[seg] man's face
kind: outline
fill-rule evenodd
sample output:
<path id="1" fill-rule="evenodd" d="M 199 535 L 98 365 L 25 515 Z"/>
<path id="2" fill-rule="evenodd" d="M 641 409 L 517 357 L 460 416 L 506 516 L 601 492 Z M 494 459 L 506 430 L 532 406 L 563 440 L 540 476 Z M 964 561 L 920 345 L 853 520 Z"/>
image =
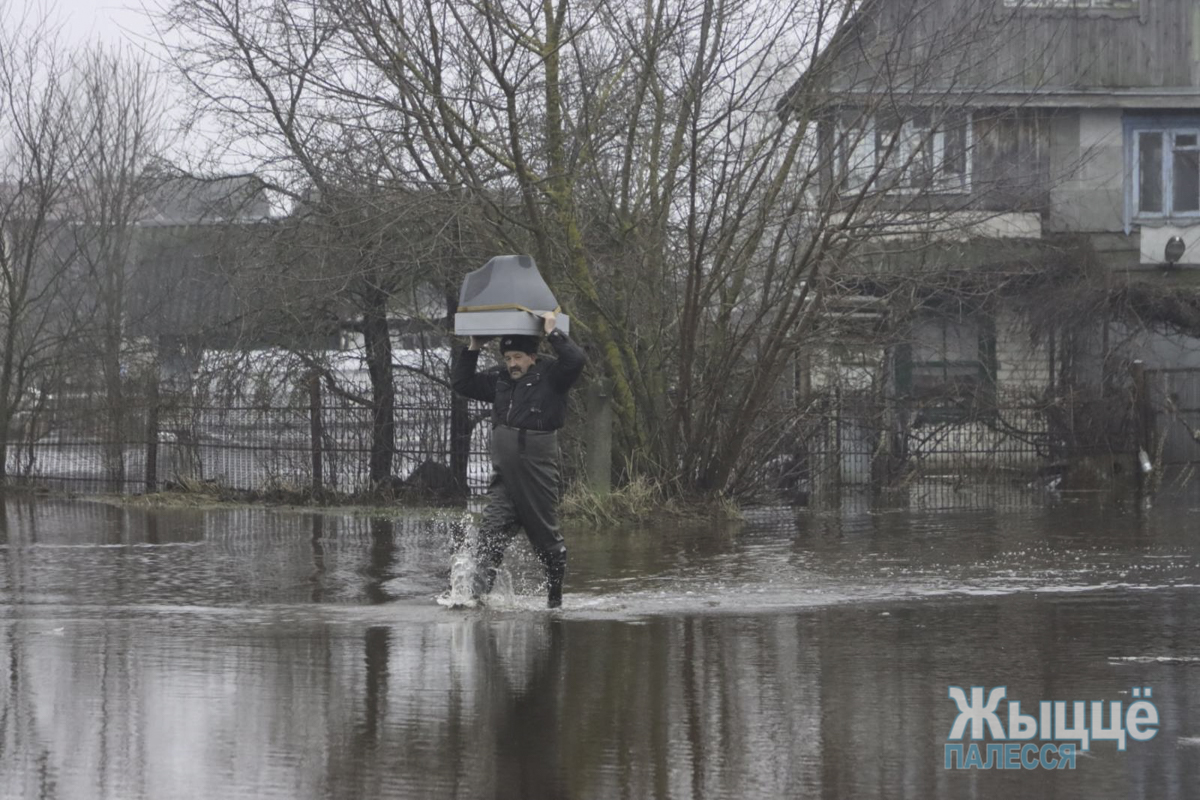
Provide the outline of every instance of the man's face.
<path id="1" fill-rule="evenodd" d="M 510 350 L 502 354 L 507 369 L 510 376 L 513 380 L 517 380 L 524 376 L 536 361 L 535 357 L 522 351 L 516 350 Z"/>

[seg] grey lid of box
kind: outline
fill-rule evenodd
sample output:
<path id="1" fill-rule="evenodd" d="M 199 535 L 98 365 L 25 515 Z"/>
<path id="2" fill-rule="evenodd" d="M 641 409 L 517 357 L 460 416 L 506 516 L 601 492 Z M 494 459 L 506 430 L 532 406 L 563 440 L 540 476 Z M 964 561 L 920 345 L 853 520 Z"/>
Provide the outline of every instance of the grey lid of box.
<path id="1" fill-rule="evenodd" d="M 558 305 L 556 299 L 540 274 L 532 257 L 528 255 L 505 255 L 493 257 L 481 268 L 467 274 L 460 292 L 459 311 L 486 310 L 508 307 L 519 307 L 547 311 L 556 309 Z"/>

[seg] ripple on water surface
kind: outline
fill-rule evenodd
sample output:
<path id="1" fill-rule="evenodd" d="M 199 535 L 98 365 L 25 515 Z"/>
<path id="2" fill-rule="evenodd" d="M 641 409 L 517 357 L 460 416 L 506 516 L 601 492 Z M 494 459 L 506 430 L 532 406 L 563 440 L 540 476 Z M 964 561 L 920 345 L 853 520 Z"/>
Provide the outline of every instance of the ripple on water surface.
<path id="1" fill-rule="evenodd" d="M 1200 579 L 1195 538 L 1182 514 L 1122 514 L 1083 505 L 1009 512 L 871 514 L 847 519 L 808 513 L 755 512 L 745 525 L 571 533 L 568 592 L 562 612 L 544 610 L 537 564 L 524 544 L 516 544 L 496 597 L 481 611 L 448 611 L 433 601 L 448 583 L 450 517 L 380 519 L 248 509 L 151 513 L 82 503 L 7 504 L 0 548 L 0 797 L 275 798 L 532 796 L 706 798 L 809 796 L 866 798 L 1185 797 L 1200 783 L 1200 669 Z M 1122 753 L 1099 749 L 1070 773 L 945 772 L 942 748 L 956 712 L 946 693 L 948 685 L 1003 685 L 1021 701 L 1124 699 L 1132 686 L 1154 686 L 1164 722 L 1158 738 Z"/>

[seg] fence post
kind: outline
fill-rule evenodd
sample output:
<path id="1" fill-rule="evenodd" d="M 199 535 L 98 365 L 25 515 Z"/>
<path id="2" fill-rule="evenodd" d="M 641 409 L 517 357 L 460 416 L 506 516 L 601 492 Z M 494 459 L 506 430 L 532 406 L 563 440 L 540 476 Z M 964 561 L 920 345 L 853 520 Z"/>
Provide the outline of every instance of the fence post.
<path id="1" fill-rule="evenodd" d="M 1137 465 L 1135 469 L 1137 489 L 1144 490 L 1150 483 L 1149 476 L 1142 461 L 1141 452 L 1145 452 L 1148 458 L 1154 455 L 1153 437 L 1154 417 L 1149 376 L 1142 360 L 1135 360 L 1132 365 L 1132 374 L 1135 402 L 1134 406 L 1136 439 L 1136 445 L 1139 451 L 1136 455 Z"/>
<path id="2" fill-rule="evenodd" d="M 323 491 L 323 459 L 322 452 L 323 430 L 320 374 L 314 371 L 308 376 L 312 470 L 312 491 L 315 495 Z"/>
<path id="3" fill-rule="evenodd" d="M 157 491 L 159 427 L 159 378 L 156 364 L 149 382 L 148 391 L 145 470 L 145 490 L 148 494 Z"/>
<path id="4" fill-rule="evenodd" d="M 588 485 L 596 494 L 607 495 L 612 489 L 612 438 L 613 412 L 609 387 L 602 381 L 595 381 L 588 384 L 586 404 L 588 443 L 586 449 L 586 476 Z"/>

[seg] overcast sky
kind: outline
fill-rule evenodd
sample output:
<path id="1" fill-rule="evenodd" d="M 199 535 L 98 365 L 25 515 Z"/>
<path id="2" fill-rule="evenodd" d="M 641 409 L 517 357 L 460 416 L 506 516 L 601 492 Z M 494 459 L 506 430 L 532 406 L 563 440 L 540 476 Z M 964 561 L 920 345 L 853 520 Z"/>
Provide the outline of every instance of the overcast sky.
<path id="1" fill-rule="evenodd" d="M 151 57 L 151 63 L 160 63 L 162 55 L 147 8 L 157 8 L 169 0 L 0 0 L 0 10 L 7 8 L 9 19 L 35 20 L 47 16 L 60 31 L 60 43 L 69 47 L 99 42 L 107 46 L 127 45 L 133 48 L 146 51 Z M 187 135 L 173 136 L 168 155 L 182 166 L 191 164 L 200 154 L 210 152 L 204 124 L 194 125 Z M 166 102 L 166 114 L 169 119 L 181 122 L 183 115 L 182 104 Z M 223 156 L 221 169 L 239 171 L 247 167 L 230 156 Z M 169 79 L 160 86 L 169 96 L 178 91 Z"/>
<path id="2" fill-rule="evenodd" d="M 8 0 L 18 8 L 24 7 L 29 15 L 36 15 L 41 11 L 50 10 L 50 16 L 61 23 L 63 33 L 70 41 L 82 42 L 91 39 L 98 39 L 107 43 L 116 43 L 123 40 L 149 36 L 153 31 L 139 0 L 17 0 Z M 146 5 L 154 5 L 151 0 Z"/>

